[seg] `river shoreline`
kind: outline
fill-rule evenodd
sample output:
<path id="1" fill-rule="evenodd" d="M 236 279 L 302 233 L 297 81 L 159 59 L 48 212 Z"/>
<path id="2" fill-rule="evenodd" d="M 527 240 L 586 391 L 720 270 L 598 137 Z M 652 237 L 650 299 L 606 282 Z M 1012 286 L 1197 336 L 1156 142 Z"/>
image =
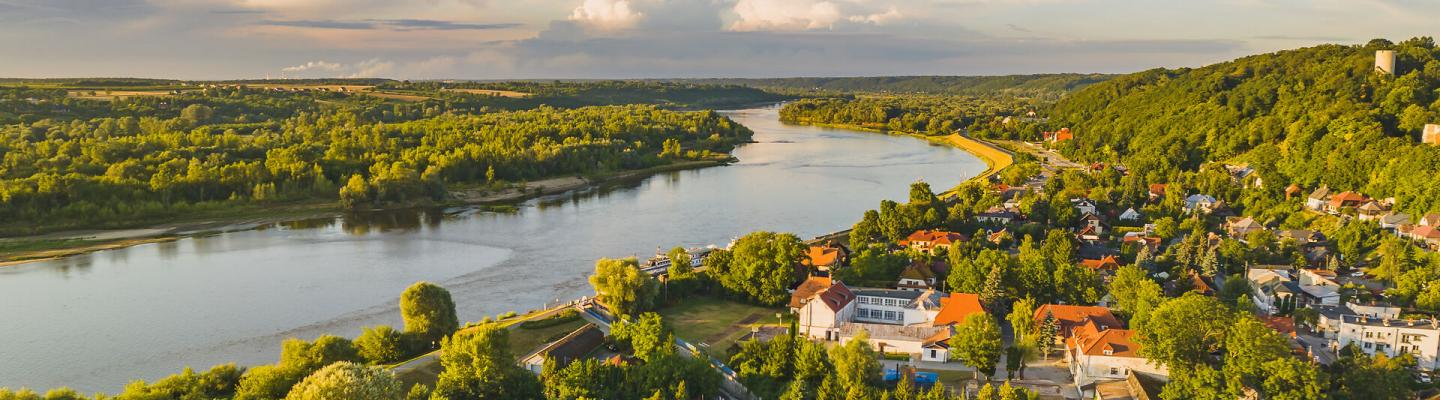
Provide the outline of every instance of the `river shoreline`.
<path id="1" fill-rule="evenodd" d="M 277 215 L 257 216 L 249 212 L 239 212 L 234 217 L 208 217 L 180 218 L 176 221 L 127 229 L 97 229 L 62 231 L 26 237 L 0 238 L 0 245 L 8 244 L 22 246 L 29 244 L 41 248 L 30 250 L 0 251 L 0 268 L 146 244 L 169 242 L 199 235 L 249 230 L 284 222 L 320 218 L 336 218 L 347 212 L 333 202 L 316 200 L 294 203 L 278 207 Z M 441 203 L 400 205 L 374 209 L 369 211 L 408 209 L 437 206 L 485 206 L 514 205 L 537 197 L 594 188 L 609 184 L 647 178 L 662 173 L 727 165 L 737 160 L 728 154 L 721 157 L 682 161 L 653 167 L 588 176 L 576 175 L 556 177 L 521 183 L 516 186 L 494 192 L 462 187 L 450 193 L 453 200 Z"/>
<path id="2" fill-rule="evenodd" d="M 962 182 L 956 188 L 967 183 L 984 180 L 996 175 L 1014 163 L 1013 153 L 987 141 L 958 133 L 942 136 L 933 136 L 915 132 L 899 131 L 870 126 L 850 124 L 820 123 L 808 121 L 785 122 L 801 125 L 844 129 L 892 135 L 916 137 L 930 142 L 953 146 L 969 153 L 984 161 L 987 165 L 987 170 Z M 953 188 L 939 194 L 944 195 L 952 193 Z"/>

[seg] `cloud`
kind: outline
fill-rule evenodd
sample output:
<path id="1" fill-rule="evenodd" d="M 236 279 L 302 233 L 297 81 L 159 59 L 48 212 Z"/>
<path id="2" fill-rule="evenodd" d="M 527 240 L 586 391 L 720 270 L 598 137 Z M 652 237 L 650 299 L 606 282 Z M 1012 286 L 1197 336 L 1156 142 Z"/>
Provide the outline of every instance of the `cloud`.
<path id="1" fill-rule="evenodd" d="M 377 58 L 346 64 L 319 60 L 282 68 L 283 76 L 291 78 L 361 78 L 384 77 L 395 72 L 397 63 L 385 60 Z"/>
<path id="2" fill-rule="evenodd" d="M 569 19 L 586 25 L 604 29 L 622 29 L 634 27 L 645 15 L 632 9 L 630 1 L 626 0 L 584 0 L 582 4 L 574 9 Z"/>
<path id="3" fill-rule="evenodd" d="M 325 71 L 338 71 L 344 67 L 340 64 L 323 61 L 311 61 L 299 65 L 282 68 L 282 72 L 290 72 L 288 73 L 302 72 L 314 70 Z"/>
<path id="4" fill-rule="evenodd" d="M 358 21 L 321 20 L 261 20 L 256 23 L 260 25 L 324 29 L 338 29 L 361 30 L 386 29 L 403 31 L 416 30 L 481 30 L 514 28 L 522 25 L 513 23 L 490 24 L 459 23 L 450 21 L 415 19 L 369 19 Z"/>
<path id="5" fill-rule="evenodd" d="M 901 19 L 904 17 L 895 6 L 891 6 L 885 13 L 876 13 L 863 16 L 859 15 L 849 16 L 848 21 L 856 23 L 865 23 L 877 25 L 884 25 Z"/>
<path id="6" fill-rule="evenodd" d="M 835 23 L 841 20 L 842 16 L 838 7 L 835 3 L 828 1 L 804 0 L 739 0 L 733 10 L 739 19 L 731 25 L 731 30 L 744 31 L 781 30 L 807 30 L 833 27 Z"/>

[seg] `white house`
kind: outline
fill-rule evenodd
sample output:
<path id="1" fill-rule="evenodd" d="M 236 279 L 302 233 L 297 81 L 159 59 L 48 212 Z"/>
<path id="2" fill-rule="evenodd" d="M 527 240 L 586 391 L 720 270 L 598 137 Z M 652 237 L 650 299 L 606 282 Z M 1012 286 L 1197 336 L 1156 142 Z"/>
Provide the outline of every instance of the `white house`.
<path id="1" fill-rule="evenodd" d="M 1301 291 L 1299 284 L 1292 279 L 1288 270 L 1279 269 L 1249 268 L 1246 278 L 1250 283 L 1252 290 L 1252 297 L 1256 306 L 1264 313 L 1269 314 L 1279 312 L 1286 302 L 1293 301 L 1298 305 L 1298 296 Z"/>
<path id="2" fill-rule="evenodd" d="M 1317 305 L 1310 307 L 1318 311 L 1319 316 L 1316 328 L 1326 339 L 1336 340 L 1340 331 L 1340 323 L 1343 316 L 1365 316 L 1370 318 L 1389 319 L 1395 319 L 1399 317 L 1401 308 L 1382 303 L 1357 303 L 1352 301 L 1342 305 Z"/>
<path id="3" fill-rule="evenodd" d="M 1069 365 L 1077 387 L 1084 387 L 1098 381 L 1113 380 L 1123 380 L 1132 372 L 1168 375 L 1168 371 L 1165 367 L 1155 365 L 1139 354 L 1140 345 L 1132 340 L 1133 331 L 1119 328 L 1101 328 L 1091 321 L 1075 328 L 1070 338 L 1066 340 L 1066 360 Z"/>
<path id="4" fill-rule="evenodd" d="M 1429 319 L 1423 320 L 1405 320 L 1352 315 L 1340 317 L 1338 337 L 1335 343 L 1338 349 L 1353 344 L 1369 355 L 1382 353 L 1392 357 L 1409 352 L 1416 360 L 1418 369 L 1433 370 L 1440 366 L 1437 362 L 1437 354 L 1440 354 L 1440 320 Z"/>
<path id="5" fill-rule="evenodd" d="M 1196 194 L 1190 196 L 1185 199 L 1184 212 L 1188 214 L 1197 212 L 1208 213 L 1213 209 L 1217 201 L 1214 197 L 1202 194 Z"/>
<path id="6" fill-rule="evenodd" d="M 1087 214 L 1093 214 L 1097 213 L 1097 208 L 1094 202 L 1086 198 L 1075 198 L 1071 200 L 1072 206 L 1076 209 L 1077 213 L 1082 215 Z"/>
<path id="7" fill-rule="evenodd" d="M 792 310 L 797 314 L 799 331 L 811 339 L 846 342 L 865 332 L 871 345 L 881 351 L 893 353 L 909 353 L 925 361 L 945 362 L 949 360 L 948 340 L 953 331 L 953 326 L 972 313 L 984 313 L 976 295 L 959 293 L 946 294 L 929 289 L 921 291 L 867 288 L 850 289 L 840 282 L 821 277 L 812 277 L 792 292 Z"/>
<path id="8" fill-rule="evenodd" d="M 1119 216 L 1119 220 L 1124 221 L 1137 222 L 1143 218 L 1143 214 L 1136 210 L 1134 207 L 1129 208 Z"/>

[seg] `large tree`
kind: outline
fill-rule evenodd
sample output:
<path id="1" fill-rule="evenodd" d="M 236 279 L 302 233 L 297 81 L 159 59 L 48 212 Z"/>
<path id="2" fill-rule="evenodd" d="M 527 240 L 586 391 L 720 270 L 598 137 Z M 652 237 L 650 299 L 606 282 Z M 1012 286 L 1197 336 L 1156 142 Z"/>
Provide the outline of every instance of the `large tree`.
<path id="1" fill-rule="evenodd" d="M 350 362 L 337 362 L 323 368 L 308 376 L 293 388 L 286 397 L 286 400 L 401 400 L 406 393 L 392 372 L 387 369 L 379 367 L 370 367 Z"/>
<path id="2" fill-rule="evenodd" d="M 596 262 L 595 272 L 589 279 L 592 286 L 605 304 L 613 308 L 618 315 L 632 315 L 646 309 L 651 305 L 658 288 L 657 284 L 650 276 L 640 269 L 636 258 L 616 259 L 602 258 Z"/>
<path id="3" fill-rule="evenodd" d="M 400 306 L 406 332 L 414 335 L 426 343 L 435 343 L 456 330 L 459 324 L 455 309 L 455 305 L 448 290 L 434 284 L 422 281 L 412 285 L 404 291 L 401 297 Z"/>
<path id="4" fill-rule="evenodd" d="M 975 369 L 976 380 L 983 373 L 987 381 L 992 376 L 1001 357 L 1003 349 L 1000 329 L 994 318 L 987 313 L 973 313 L 966 317 L 956 329 L 955 334 L 948 340 L 952 358 L 958 360 Z"/>
<path id="5" fill-rule="evenodd" d="M 1129 319 L 1132 329 L 1142 324 L 1145 317 L 1165 299 L 1162 288 L 1156 282 L 1149 278 L 1145 270 L 1136 265 L 1125 265 L 1120 268 L 1110 283 L 1110 294 L 1114 300 L 1114 307 L 1120 314 Z"/>
<path id="6" fill-rule="evenodd" d="M 717 278 L 724 287 L 753 301 L 764 304 L 779 304 L 788 299 L 788 287 L 796 280 L 795 269 L 805 255 L 806 248 L 801 240 L 793 234 L 758 231 L 739 238 L 731 249 L 729 262 Z"/>
<path id="7" fill-rule="evenodd" d="M 1151 312 L 1145 323 L 1135 334 L 1135 341 L 1141 346 L 1140 353 L 1151 361 L 1172 368 L 1187 368 L 1191 366 L 1212 363 L 1210 354 L 1223 347 L 1226 333 L 1231 323 L 1233 313 L 1216 299 L 1192 292 L 1165 302 Z"/>
<path id="8" fill-rule="evenodd" d="M 534 374 L 516 365 L 508 343 L 508 331 L 493 324 L 486 324 L 460 332 L 442 342 L 440 361 L 443 368 L 431 398 L 453 400 L 490 399 L 538 399 L 542 397 L 542 387 Z"/>

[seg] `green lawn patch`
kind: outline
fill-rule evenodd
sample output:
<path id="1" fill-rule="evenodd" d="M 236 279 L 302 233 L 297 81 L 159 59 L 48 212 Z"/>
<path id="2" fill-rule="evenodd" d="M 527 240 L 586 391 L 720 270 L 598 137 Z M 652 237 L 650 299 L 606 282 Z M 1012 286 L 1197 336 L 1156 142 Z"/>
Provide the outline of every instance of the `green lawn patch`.
<path id="1" fill-rule="evenodd" d="M 573 318 L 560 323 L 537 328 L 528 328 L 522 323 L 509 331 L 509 344 L 512 355 L 518 359 L 525 356 L 548 343 L 558 340 L 571 332 L 585 325 L 587 322 L 579 318 Z"/>
<path id="2" fill-rule="evenodd" d="M 673 329 L 678 337 L 697 345 L 702 342 L 708 344 L 712 350 L 722 352 L 742 336 L 749 332 L 752 325 L 774 325 L 779 323 L 774 314 L 785 312 L 779 308 L 764 307 L 709 297 L 693 297 L 658 311 Z"/>

